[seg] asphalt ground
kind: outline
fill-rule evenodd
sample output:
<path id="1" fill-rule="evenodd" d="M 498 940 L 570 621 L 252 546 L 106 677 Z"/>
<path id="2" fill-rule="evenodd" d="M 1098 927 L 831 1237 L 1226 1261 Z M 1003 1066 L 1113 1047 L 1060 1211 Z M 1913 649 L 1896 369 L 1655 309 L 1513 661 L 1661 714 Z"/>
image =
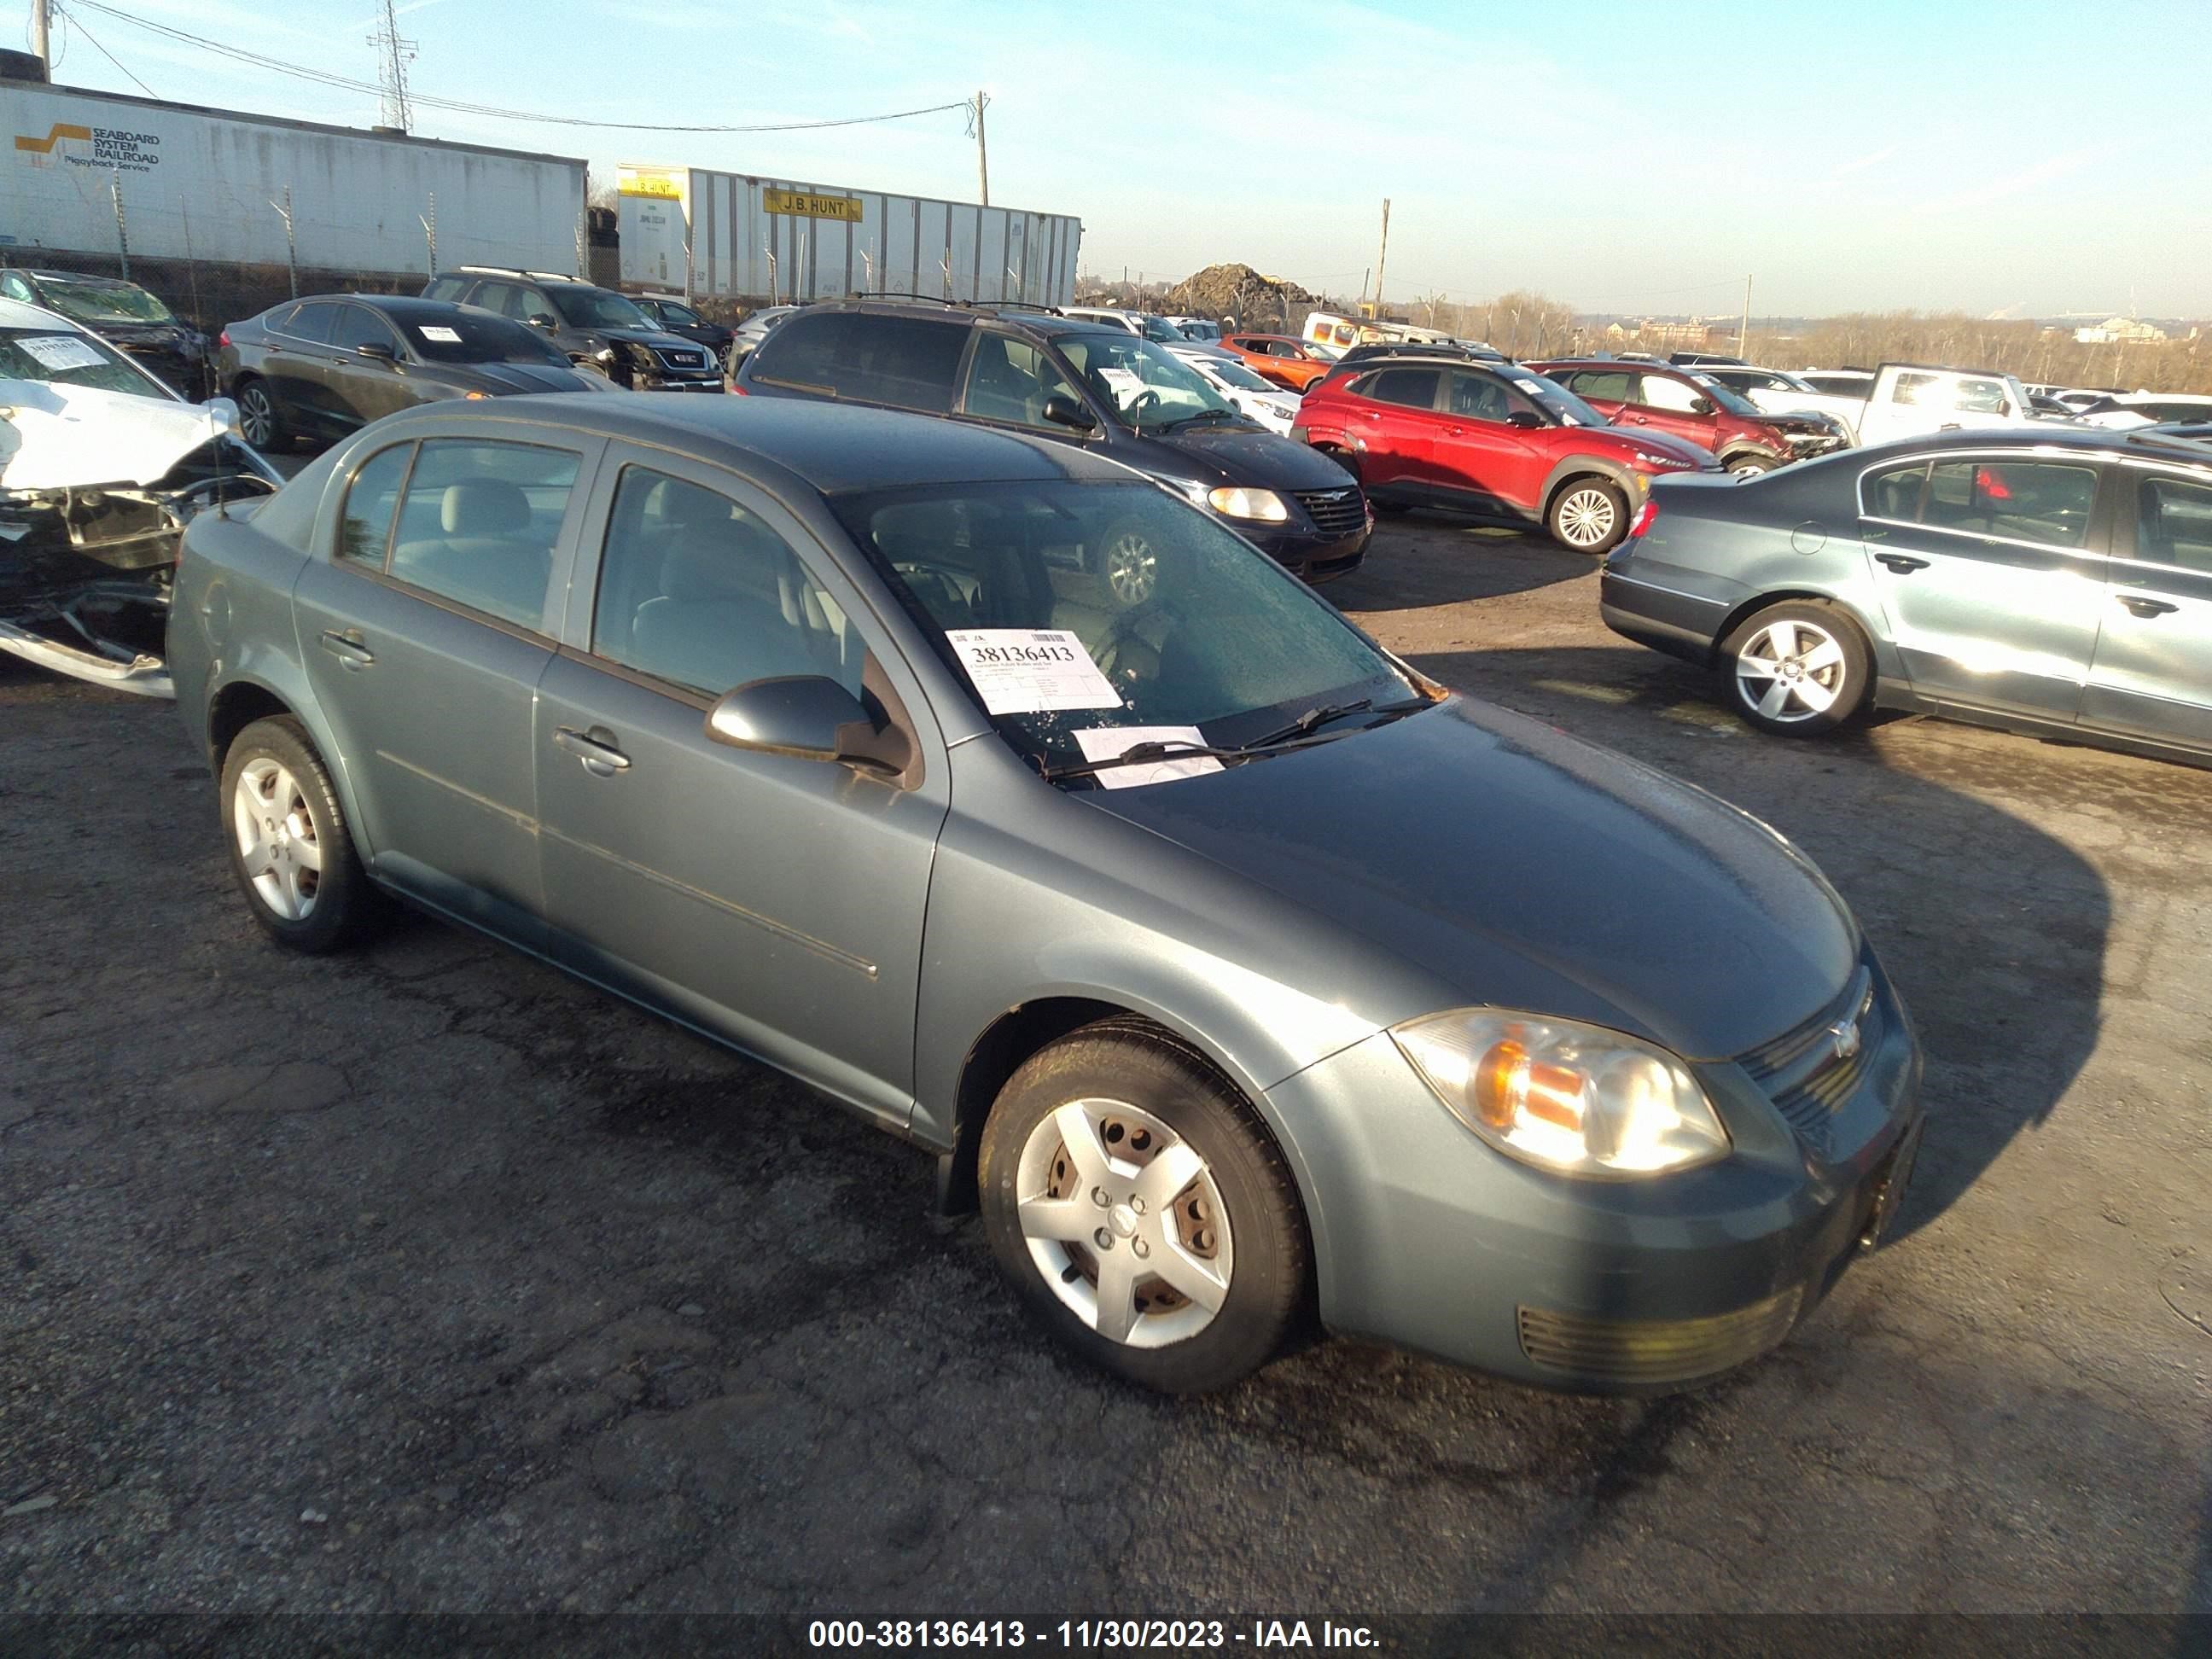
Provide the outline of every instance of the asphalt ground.
<path id="1" fill-rule="evenodd" d="M 267 945 L 230 885 L 210 781 L 171 709 L 0 665 L 0 1611 L 757 1610 L 927 1615 L 1572 1610 L 2212 1611 L 2212 773 L 1914 719 L 1806 744 L 1753 735 L 1718 708 L 1700 674 L 1612 638 L 1597 623 L 1592 567 L 1540 542 L 1418 517 L 1386 523 L 1365 568 L 1330 596 L 1432 675 L 1687 776 L 1770 820 L 1822 863 L 1886 957 L 1927 1045 L 1927 1145 L 1894 1232 L 1775 1355 L 1696 1393 L 1649 1403 L 1551 1395 L 1361 1345 L 1316 1346 L 1222 1397 L 1156 1399 L 1081 1369 L 1024 1325 L 973 1225 L 942 1235 L 928 1224 L 929 1161 L 775 1075 L 472 936 L 413 919 L 358 956 L 300 961 Z"/>

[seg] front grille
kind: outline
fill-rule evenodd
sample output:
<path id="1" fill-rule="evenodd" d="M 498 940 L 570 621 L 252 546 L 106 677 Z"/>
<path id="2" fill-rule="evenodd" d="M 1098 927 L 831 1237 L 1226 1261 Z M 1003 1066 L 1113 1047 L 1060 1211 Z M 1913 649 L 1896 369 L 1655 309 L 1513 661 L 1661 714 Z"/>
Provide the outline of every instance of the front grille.
<path id="1" fill-rule="evenodd" d="M 1723 1371 L 1757 1356 L 1786 1337 L 1804 1302 L 1804 1288 L 1796 1287 L 1724 1315 L 1677 1321 L 1611 1321 L 1562 1314 L 1522 1306 L 1516 1310 L 1520 1348 L 1532 1364 L 1546 1369 L 1618 1384 L 1656 1385 L 1683 1382 Z"/>
<path id="2" fill-rule="evenodd" d="M 1334 538 L 1353 534 L 1365 526 L 1366 506 L 1360 489 L 1355 485 L 1326 491 L 1294 492 L 1295 497 L 1323 534 Z"/>
<path id="3" fill-rule="evenodd" d="M 694 369 L 705 368 L 706 357 L 702 350 L 662 349 L 658 354 L 666 364 L 674 368 Z"/>
<path id="4" fill-rule="evenodd" d="M 1870 966 L 1863 964 L 1837 1000 L 1799 1026 L 1739 1058 L 1738 1063 L 1767 1094 L 1802 1139 L 1816 1151 L 1826 1152 L 1832 1115 L 1861 1084 L 1881 1035 L 1881 1013 Z M 1856 1033 L 1848 1054 L 1839 1035 L 1846 1031 Z"/>

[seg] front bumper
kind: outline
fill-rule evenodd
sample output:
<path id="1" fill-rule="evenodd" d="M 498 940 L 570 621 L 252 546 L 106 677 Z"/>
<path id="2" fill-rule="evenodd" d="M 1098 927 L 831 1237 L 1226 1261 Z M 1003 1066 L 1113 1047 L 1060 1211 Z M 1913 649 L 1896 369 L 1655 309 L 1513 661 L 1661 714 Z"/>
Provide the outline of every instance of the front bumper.
<path id="1" fill-rule="evenodd" d="M 1547 1173 L 1495 1153 L 1450 1117 L 1383 1032 L 1285 1081 L 1267 1097 L 1304 1189 L 1315 1242 L 1323 1321 L 1333 1331 L 1376 1339 L 1538 1386 L 1589 1393 L 1661 1394 L 1714 1376 L 1773 1347 L 1820 1301 L 1893 1209 L 1917 1146 L 1920 1054 L 1909 1024 L 1884 984 L 1880 994 L 1889 1017 L 1816 1137 L 1799 1128 L 1734 1061 L 1697 1066 L 1735 1140 L 1731 1157 L 1704 1169 L 1644 1181 L 1585 1182 Z"/>
<path id="2" fill-rule="evenodd" d="M 720 374 L 705 375 L 670 373 L 661 374 L 640 372 L 634 378 L 634 389 L 638 391 L 719 393 L 726 392 L 726 384 Z"/>
<path id="3" fill-rule="evenodd" d="M 1374 528 L 1371 513 L 1358 530 L 1334 537 L 1311 527 L 1291 526 L 1262 527 L 1230 520 L 1237 528 L 1263 551 L 1309 583 L 1317 585 L 1352 573 L 1361 565 Z"/>

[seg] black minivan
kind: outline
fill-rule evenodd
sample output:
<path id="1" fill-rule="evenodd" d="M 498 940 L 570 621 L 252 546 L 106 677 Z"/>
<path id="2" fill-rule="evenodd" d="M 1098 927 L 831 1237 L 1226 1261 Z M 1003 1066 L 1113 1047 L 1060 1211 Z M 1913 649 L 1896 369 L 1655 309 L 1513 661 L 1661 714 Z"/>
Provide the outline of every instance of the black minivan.
<path id="1" fill-rule="evenodd" d="M 1190 368 L 1158 345 L 1122 330 L 1037 309 L 873 299 L 818 303 L 788 319 L 744 361 L 731 389 L 742 394 L 834 399 L 902 409 L 1042 434 L 1076 445 L 1144 472 L 1213 514 L 1285 566 L 1316 584 L 1349 573 L 1363 561 L 1374 517 L 1356 481 L 1327 456 L 1251 423 Z M 1133 592 L 1150 585 L 1151 550 L 1132 546 L 1104 550 Z"/>

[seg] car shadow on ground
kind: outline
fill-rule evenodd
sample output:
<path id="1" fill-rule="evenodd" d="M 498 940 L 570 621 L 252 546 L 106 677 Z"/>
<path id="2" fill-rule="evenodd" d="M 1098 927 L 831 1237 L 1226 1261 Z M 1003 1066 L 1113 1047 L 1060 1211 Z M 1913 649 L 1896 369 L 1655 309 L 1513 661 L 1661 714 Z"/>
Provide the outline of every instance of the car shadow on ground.
<path id="1" fill-rule="evenodd" d="M 2027 821 L 1970 791 L 1976 783 L 2030 788 L 2046 750 L 2029 739 L 1996 739 L 2003 761 L 1986 776 L 1976 775 L 1988 744 L 1974 741 L 1949 754 L 1882 740 L 1892 720 L 1863 722 L 1820 740 L 1793 741 L 1753 732 L 1719 704 L 1712 676 L 1659 654 L 1581 647 L 1413 654 L 1412 664 L 1455 688 L 1547 720 L 1695 782 L 1764 819 L 1810 855 L 1846 899 L 1897 985 L 1918 1028 L 1927 1058 L 1925 1145 L 1891 1237 L 1907 1235 L 1948 1209 L 2021 1134 L 2047 1120 L 2096 1046 L 2112 907 L 2103 878 L 2075 852 Z"/>
<path id="2" fill-rule="evenodd" d="M 1480 525 L 1449 514 L 1415 510 L 1381 520 L 1362 568 L 1319 590 L 1342 611 L 1378 612 L 1421 609 L 1532 591 L 1587 576 L 1597 565 L 1589 556 L 1567 551 L 1541 535 Z M 1401 557 L 1407 553 L 1439 556 Z"/>

